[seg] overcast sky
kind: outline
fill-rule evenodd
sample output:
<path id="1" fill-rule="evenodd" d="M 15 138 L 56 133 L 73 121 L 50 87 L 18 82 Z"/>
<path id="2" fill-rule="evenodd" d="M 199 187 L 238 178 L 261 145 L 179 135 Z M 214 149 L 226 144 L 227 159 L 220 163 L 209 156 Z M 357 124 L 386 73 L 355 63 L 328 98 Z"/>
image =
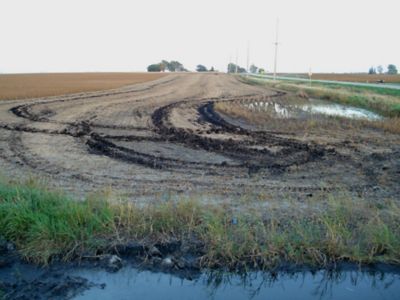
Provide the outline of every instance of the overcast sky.
<path id="1" fill-rule="evenodd" d="M 21 72 L 119 71 L 145 71 L 148 64 L 159 62 L 161 59 L 181 61 L 188 69 L 194 69 L 198 63 L 225 71 L 229 58 L 235 63 L 237 51 L 239 65 L 246 66 L 246 47 L 250 43 L 250 62 L 271 71 L 273 67 L 276 18 L 280 20 L 279 33 L 278 72 L 308 72 L 309 68 L 314 72 L 366 72 L 370 66 L 395 64 L 400 68 L 400 0 L 249 0 L 245 1 L 227 0 L 152 0 L 135 1 L 111 0 L 107 1 L 95 0 L 0 0 L 0 73 Z"/>

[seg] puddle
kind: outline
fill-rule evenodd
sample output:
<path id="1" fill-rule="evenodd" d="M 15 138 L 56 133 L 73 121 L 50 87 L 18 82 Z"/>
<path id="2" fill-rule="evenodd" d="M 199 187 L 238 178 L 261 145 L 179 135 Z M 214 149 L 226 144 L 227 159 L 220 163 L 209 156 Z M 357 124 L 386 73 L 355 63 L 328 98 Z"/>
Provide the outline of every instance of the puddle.
<path id="1" fill-rule="evenodd" d="M 338 104 L 333 103 L 326 101 L 313 99 L 309 99 L 299 103 L 293 104 L 284 104 L 271 101 L 262 101 L 242 104 L 242 106 L 252 111 L 265 112 L 276 118 L 306 118 L 312 115 L 317 115 L 334 116 L 355 119 L 359 119 L 378 120 L 382 119 L 382 116 L 368 110 L 360 108 Z"/>
<path id="2" fill-rule="evenodd" d="M 326 271 L 294 273 L 278 273 L 273 275 L 259 272 L 249 273 L 245 276 L 220 274 L 204 274 L 192 280 L 183 279 L 173 275 L 160 273 L 153 273 L 149 271 L 139 271 L 133 268 L 126 267 L 115 273 L 107 273 L 101 270 L 74 270 L 71 275 L 86 278 L 98 285 L 105 283 L 104 289 L 96 287 L 86 291 L 73 299 L 205 299 L 335 299 L 396 299 L 400 294 L 400 273 L 376 273 L 353 271 L 332 272 Z"/>

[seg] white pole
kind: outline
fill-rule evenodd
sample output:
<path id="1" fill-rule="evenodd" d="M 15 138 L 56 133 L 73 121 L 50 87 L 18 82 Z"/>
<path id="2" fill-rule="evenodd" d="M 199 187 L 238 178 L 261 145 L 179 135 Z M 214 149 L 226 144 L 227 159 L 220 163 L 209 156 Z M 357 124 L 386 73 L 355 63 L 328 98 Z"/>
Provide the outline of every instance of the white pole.
<path id="1" fill-rule="evenodd" d="M 249 73 L 249 62 L 250 44 L 248 40 L 247 42 L 247 67 L 246 72 L 247 70 L 247 77 Z"/>
<path id="2" fill-rule="evenodd" d="M 275 50 L 274 67 L 274 74 L 273 79 L 274 77 L 274 81 L 276 81 L 277 63 L 278 46 L 278 37 L 279 23 L 279 19 L 277 19 L 276 26 L 276 33 L 275 46 Z"/>
<path id="3" fill-rule="evenodd" d="M 235 66 L 236 64 L 235 69 L 235 73 L 238 73 L 238 51 L 236 48 L 236 62 Z"/>

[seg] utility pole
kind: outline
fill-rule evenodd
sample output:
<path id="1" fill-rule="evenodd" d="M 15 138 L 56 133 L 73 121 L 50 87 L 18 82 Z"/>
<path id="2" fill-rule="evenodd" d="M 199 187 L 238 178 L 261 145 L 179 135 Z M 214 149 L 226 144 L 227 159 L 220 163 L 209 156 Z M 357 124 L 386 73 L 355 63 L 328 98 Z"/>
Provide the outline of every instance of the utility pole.
<path id="1" fill-rule="evenodd" d="M 238 51 L 236 48 L 236 58 L 235 69 L 235 73 L 238 73 Z"/>
<path id="2" fill-rule="evenodd" d="M 275 82 L 276 80 L 277 63 L 278 46 L 278 37 L 279 23 L 279 19 L 277 19 L 276 26 L 276 33 L 275 46 L 275 50 L 274 67 L 274 73 L 273 78 Z"/>
<path id="3" fill-rule="evenodd" d="M 246 68 L 247 74 L 247 78 L 249 74 L 249 62 L 250 44 L 248 40 L 247 42 L 247 70 Z"/>

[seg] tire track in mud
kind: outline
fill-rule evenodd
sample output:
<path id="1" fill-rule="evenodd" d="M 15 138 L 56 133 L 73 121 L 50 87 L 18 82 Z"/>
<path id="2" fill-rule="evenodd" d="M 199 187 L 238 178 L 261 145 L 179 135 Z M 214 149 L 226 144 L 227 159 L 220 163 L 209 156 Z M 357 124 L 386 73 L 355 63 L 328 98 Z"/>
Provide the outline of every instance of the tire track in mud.
<path id="1" fill-rule="evenodd" d="M 361 171 L 360 162 L 355 161 L 349 156 L 337 153 L 334 147 L 287 137 L 279 133 L 245 128 L 231 123 L 215 111 L 215 104 L 221 101 L 234 102 L 268 101 L 285 96 L 284 92 L 276 91 L 271 95 L 261 91 L 247 90 L 232 94 L 222 91 L 217 96 L 192 95 L 177 91 L 172 87 L 180 82 L 175 78 L 158 84 L 151 84 L 143 88 L 76 96 L 18 105 L 9 109 L 13 114 L 27 122 L 12 124 L 0 124 L 0 128 L 13 132 L 9 142 L 10 150 L 28 167 L 51 175 L 76 177 L 79 172 L 73 173 L 59 165 L 55 165 L 31 151 L 29 141 L 24 144 L 23 133 L 72 137 L 88 155 L 100 155 L 127 165 L 137 165 L 157 172 L 165 171 L 183 178 L 197 187 L 215 186 L 214 178 L 225 178 L 228 173 L 233 179 L 225 185 L 227 190 L 233 191 L 242 190 L 248 187 L 262 188 L 267 186 L 270 191 L 307 194 L 315 191 L 328 192 L 342 187 L 314 185 L 306 182 L 282 184 L 268 183 L 271 178 L 279 180 L 283 174 L 293 174 L 292 168 L 313 165 L 314 170 L 320 166 L 327 166 L 326 161 L 330 159 L 351 165 Z M 97 106 L 94 102 L 73 122 L 68 122 L 58 119 L 57 111 L 51 107 L 60 103 L 65 103 L 66 107 L 75 105 L 84 99 L 101 98 L 105 99 Z M 151 185 L 172 182 L 179 186 L 179 179 L 135 179 L 136 181 Z M 112 125 L 113 117 L 118 117 L 121 112 L 121 118 L 136 118 L 140 121 Z M 362 191 L 367 185 L 360 181 L 346 185 L 349 190 Z M 35 105 L 49 105 L 48 111 L 34 111 Z M 35 125 L 48 123 L 61 126 L 53 129 Z M 261 182 L 245 182 L 246 178 L 258 176 Z M 189 158 L 183 158 L 178 149 L 187 149 Z M 209 81 L 205 81 L 201 83 L 205 91 Z M 202 176 L 213 178 L 211 181 L 201 180 Z M 214 159 L 201 159 L 197 156 L 208 156 Z M 88 177 L 96 171 L 87 170 Z M 120 178 L 130 179 L 123 173 Z M 111 98 L 123 94 L 124 98 Z M 149 150 L 145 147 L 152 147 L 157 149 Z M 177 122 L 176 115 L 183 123 Z M 104 177 L 114 178 L 111 174 Z M 148 120 L 146 124 L 142 120 Z"/>
<path id="2" fill-rule="evenodd" d="M 24 131 L 32 133 L 62 134 L 77 137 L 87 136 L 86 144 L 89 148 L 90 153 L 104 155 L 127 162 L 141 165 L 155 169 L 171 168 L 176 169 L 189 167 L 203 171 L 206 167 L 236 168 L 240 167 L 248 169 L 248 174 L 252 174 L 263 168 L 271 169 L 280 173 L 293 164 L 299 165 L 322 157 L 326 151 L 317 145 L 312 146 L 292 140 L 280 138 L 266 132 L 250 131 L 238 126 L 233 125 L 224 120 L 214 109 L 214 102 L 219 101 L 241 101 L 264 100 L 284 96 L 284 92 L 278 92 L 271 96 L 261 96 L 253 94 L 232 98 L 197 99 L 178 101 L 155 110 L 151 117 L 155 130 L 159 137 L 148 137 L 129 135 L 115 137 L 116 140 L 135 141 L 170 142 L 175 143 L 194 149 L 201 149 L 222 154 L 241 163 L 237 165 L 230 165 L 224 161 L 220 163 L 209 163 L 191 162 L 138 152 L 124 147 L 118 146 L 112 142 L 113 136 L 102 136 L 92 131 L 90 121 L 70 122 L 59 122 L 30 113 L 29 109 L 37 103 L 13 107 L 11 111 L 17 116 L 35 122 L 52 122 L 69 126 L 65 129 L 58 131 L 42 130 L 19 125 L 13 128 L 7 125 L 2 128 L 18 131 Z M 250 141 L 221 140 L 202 136 L 190 130 L 166 126 L 170 112 L 173 108 L 183 105 L 194 105 L 199 102 L 204 104 L 196 107 L 199 114 L 199 123 L 205 123 L 211 127 L 206 132 L 220 134 L 231 133 L 251 137 Z M 267 149 L 251 149 L 247 146 L 260 144 L 286 147 L 277 153 L 273 153 Z M 101 125 L 92 127 L 120 129 L 129 130 L 135 127 L 125 127 Z M 49 103 L 64 102 L 67 100 L 54 100 Z M 69 101 L 83 100 L 82 98 L 76 97 Z M 123 94 L 121 93 L 112 93 L 107 95 Z M 111 103 L 109 107 L 119 104 Z M 99 97 L 95 95 L 90 97 Z"/>

